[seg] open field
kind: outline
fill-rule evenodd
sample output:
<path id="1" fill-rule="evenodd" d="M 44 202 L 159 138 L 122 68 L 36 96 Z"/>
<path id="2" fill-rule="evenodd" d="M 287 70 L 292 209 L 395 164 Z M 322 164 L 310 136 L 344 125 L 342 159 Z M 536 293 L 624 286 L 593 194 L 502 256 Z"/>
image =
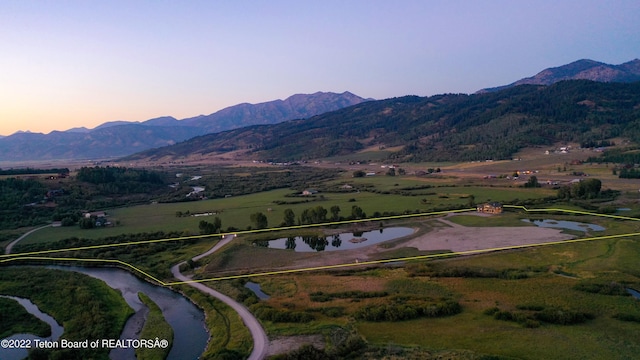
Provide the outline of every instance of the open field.
<path id="1" fill-rule="evenodd" d="M 435 252 L 457 252 L 559 242 L 577 237 L 583 238 L 631 233 L 636 233 L 640 228 L 640 222 L 623 221 L 596 216 L 581 216 L 577 219 L 569 215 L 554 215 L 542 213 L 531 213 L 511 212 L 496 216 L 480 215 L 470 211 L 469 215 L 459 215 L 445 218 L 400 220 L 387 222 L 385 226 L 410 226 L 417 230 L 415 234 L 404 238 L 357 249 L 328 252 L 302 253 L 291 251 L 252 246 L 250 242 L 242 242 L 243 236 L 223 250 L 221 254 L 204 261 L 209 263 L 199 277 L 207 279 L 208 274 L 233 271 L 252 272 L 265 271 L 269 269 L 311 267 L 380 259 L 427 254 Z M 570 219 L 576 221 L 602 225 L 606 230 L 587 232 L 554 228 L 538 227 L 520 220 L 529 218 L 546 219 Z M 269 240 L 268 233 L 259 235 L 259 240 Z M 283 234 L 272 234 L 273 239 L 287 235 Z M 249 258 L 253 259 L 250 265 L 245 260 Z M 473 226 L 461 226 L 460 223 Z M 249 236 L 253 241 L 257 238 Z"/>
<path id="2" fill-rule="evenodd" d="M 573 286 L 582 281 L 626 281 L 632 286 L 640 285 L 639 268 L 631 269 L 628 258 L 640 256 L 640 242 L 636 240 L 612 240 L 582 244 L 570 244 L 438 261 L 408 264 L 406 269 L 381 268 L 372 270 L 274 276 L 254 279 L 271 298 L 265 302 L 273 307 L 307 311 L 316 315 L 316 320 L 308 324 L 281 324 L 266 322 L 270 333 L 283 335 L 309 333 L 310 329 L 321 332 L 332 324 L 343 327 L 358 309 L 371 304 L 394 302 L 389 297 L 408 295 L 430 298 L 448 297 L 456 299 L 463 307 L 462 313 L 453 316 L 392 322 L 373 322 L 357 320 L 352 324 L 369 343 L 383 348 L 391 346 L 418 347 L 426 352 L 469 351 L 473 353 L 527 359 L 633 359 L 640 349 L 634 335 L 640 330 L 640 324 L 620 321 L 611 316 L 620 313 L 640 315 L 640 303 L 629 296 L 617 296 L 594 294 L 576 290 Z M 533 306 L 568 309 L 592 313 L 595 318 L 584 323 L 573 325 L 542 324 L 538 327 L 529 328 L 517 323 L 500 320 L 485 314 L 485 310 L 495 307 L 505 311 L 518 312 L 518 306 Z M 485 269 L 519 269 L 527 274 L 526 278 L 514 279 L 495 277 L 480 278 L 468 277 L 445 277 L 416 273 L 411 267 L 435 266 L 441 270 L 460 268 Z M 320 302 L 312 300 L 312 293 L 335 293 L 343 291 L 388 292 L 388 297 L 365 299 L 342 298 Z M 557 269 L 585 276 L 571 278 L 556 274 Z M 329 308 L 345 315 L 335 317 L 323 315 Z"/>
<path id="3" fill-rule="evenodd" d="M 314 314 L 315 320 L 305 324 L 265 322 L 270 335 L 329 335 L 337 328 L 352 330 L 377 347 L 418 347 L 418 351 L 441 352 L 456 351 L 534 359 L 543 358 L 597 359 L 604 358 L 633 358 L 640 350 L 634 335 L 640 331 L 640 325 L 613 318 L 618 313 L 640 317 L 640 305 L 630 297 L 586 293 L 572 288 L 575 284 L 587 281 L 623 284 L 637 289 L 640 285 L 640 241 L 634 237 L 573 244 L 561 244 L 434 261 L 396 263 L 368 270 L 303 273 L 254 278 L 272 298 L 265 303 L 284 311 L 300 311 Z M 353 205 L 359 206 L 369 215 L 376 213 L 426 212 L 440 207 L 469 206 L 469 202 L 500 201 L 506 203 L 526 199 L 540 199 L 557 194 L 550 186 L 533 189 L 518 187 L 524 180 L 482 179 L 485 174 L 509 174 L 516 170 L 538 170 L 538 180 L 555 179 L 569 181 L 576 177 L 570 172 L 581 171 L 603 180 L 603 186 L 621 189 L 624 193 L 613 205 L 633 209 L 620 215 L 634 216 L 640 208 L 637 180 L 617 179 L 604 164 L 570 165 L 561 155 L 527 158 L 523 152 L 522 160 L 459 164 L 441 164 L 443 171 L 437 175 L 421 177 L 412 175 L 351 178 L 352 168 L 340 178 L 326 182 L 318 195 L 310 197 L 292 197 L 293 190 L 283 189 L 221 199 L 166 204 L 160 203 L 108 210 L 109 217 L 117 226 L 83 231 L 76 227 L 50 228 L 25 238 L 24 244 L 40 244 L 73 237 L 98 239 L 113 235 L 176 230 L 186 235 L 199 233 L 198 223 L 220 217 L 223 228 L 247 229 L 251 213 L 263 212 L 271 228 L 283 222 L 284 209 L 291 208 L 298 217 L 308 207 L 340 205 L 340 216 L 349 216 Z M 640 223 L 582 215 L 526 213 L 510 210 L 499 216 L 482 217 L 468 214 L 443 218 L 419 218 L 397 221 L 384 221 L 384 226 L 407 226 L 417 230 L 412 236 L 355 250 L 312 253 L 298 253 L 255 246 L 242 234 L 219 254 L 200 260 L 195 275 L 197 279 L 233 274 L 319 266 L 440 253 L 559 241 L 570 238 L 640 232 Z M 450 317 L 377 322 L 356 319 L 354 314 L 364 306 L 383 304 L 412 296 L 422 301 L 445 298 L 459 301 L 462 313 Z M 528 328 L 518 323 L 499 320 L 483 312 L 495 306 L 502 311 L 523 312 L 517 307 L 531 304 L 593 313 L 595 318 L 584 323 L 570 326 L 542 323 L 539 327 Z M 207 350 L 210 354 L 224 348 L 246 353 L 250 347 L 249 335 L 232 312 L 219 309 L 205 297 L 191 294 L 198 303 L 209 303 L 210 328 L 215 330 L 214 340 Z M 174 251 L 160 250 L 146 257 L 141 268 L 149 270 L 148 266 L 166 267 L 205 251 L 212 243 L 202 240 Z M 588 233 L 535 227 L 520 219 L 548 219 L 594 223 L 605 227 L 606 231 Z M 337 298 L 322 302 L 311 300 L 311 293 L 349 291 L 388 292 L 388 296 L 370 299 Z M 470 268 L 522 276 L 517 278 L 434 275 L 431 270 Z M 411 164 L 406 166 L 410 171 L 438 165 Z M 175 216 L 179 213 L 215 213 L 208 216 Z M 336 192 L 342 184 L 353 185 L 352 192 Z M 239 170 L 236 176 L 249 177 L 249 173 Z M 430 270 L 423 273 L 419 271 L 423 265 Z M 580 209 L 575 205 L 558 207 Z"/>
<path id="4" fill-rule="evenodd" d="M 221 218 L 223 228 L 245 229 L 251 225 L 250 214 L 260 211 L 267 216 L 269 226 L 277 226 L 283 221 L 284 209 L 292 209 L 297 216 L 310 207 L 322 206 L 327 209 L 336 204 L 341 208 L 340 216 L 349 216 L 353 205 L 359 206 L 367 215 L 372 215 L 376 212 L 383 213 L 427 212 L 439 208 L 445 208 L 469 204 L 469 195 L 474 195 L 476 202 L 491 201 L 509 201 L 515 199 L 533 199 L 551 196 L 556 192 L 549 189 L 502 188 L 470 186 L 445 186 L 423 189 L 410 189 L 416 186 L 425 185 L 424 181 L 408 179 L 395 179 L 391 177 L 382 176 L 371 178 L 353 179 L 352 185 L 373 186 L 379 193 L 361 191 L 347 192 L 322 192 L 315 196 L 309 197 L 298 196 L 290 197 L 293 191 L 284 189 L 228 198 L 178 203 L 161 203 L 135 206 L 107 211 L 108 217 L 117 226 L 94 229 L 81 229 L 75 226 L 52 228 L 44 232 L 36 232 L 24 240 L 24 244 L 54 241 L 73 237 L 84 238 L 98 238 L 133 233 L 161 231 L 178 231 L 188 234 L 199 234 L 198 224 L 201 220 L 212 222 L 215 216 Z M 213 213 L 208 216 L 176 216 L 177 212 L 195 214 Z M 397 188 L 408 188 L 402 191 L 404 195 L 391 193 Z"/>

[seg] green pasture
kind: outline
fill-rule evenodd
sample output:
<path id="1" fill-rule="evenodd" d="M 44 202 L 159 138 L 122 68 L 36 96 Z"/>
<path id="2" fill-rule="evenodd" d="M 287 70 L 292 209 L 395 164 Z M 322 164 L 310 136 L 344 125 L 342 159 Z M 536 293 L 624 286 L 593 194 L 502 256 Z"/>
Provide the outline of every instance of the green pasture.
<path id="1" fill-rule="evenodd" d="M 520 269 L 529 273 L 529 277 L 520 279 L 457 277 L 412 276 L 402 268 L 313 273 L 255 278 L 272 297 L 266 301 L 271 307 L 313 312 L 318 317 L 309 324 L 280 324 L 267 322 L 266 326 L 272 334 L 308 334 L 310 329 L 320 332 L 331 326 L 352 326 L 373 346 L 384 348 L 391 346 L 408 347 L 427 353 L 458 350 L 471 352 L 477 356 L 485 355 L 530 359 L 633 359 L 640 350 L 636 335 L 640 330 L 640 324 L 618 320 L 612 316 L 619 313 L 640 316 L 640 302 L 630 296 L 601 295 L 577 290 L 573 287 L 584 280 L 600 283 L 618 282 L 637 289 L 640 285 L 640 269 L 636 260 L 640 257 L 640 239 L 621 239 L 548 246 L 444 260 L 411 262 L 405 266 L 435 266 L 439 268 L 506 269 Z M 456 299 L 463 307 L 462 313 L 448 317 L 419 319 L 394 322 L 370 322 L 349 318 L 357 309 L 368 304 L 392 301 L 392 297 L 369 299 L 336 299 L 325 302 L 314 302 L 309 298 L 310 293 L 320 291 L 327 293 L 352 290 L 367 291 L 387 291 L 392 295 Z M 535 328 L 528 328 L 518 323 L 500 320 L 484 313 L 489 308 L 497 307 L 501 310 L 515 312 L 522 306 L 538 306 L 584 312 L 595 315 L 595 319 L 573 325 L 559 325 L 544 323 Z M 334 318 L 321 315 L 322 308 L 342 308 L 346 315 Z"/>
<path id="2" fill-rule="evenodd" d="M 260 211 L 267 216 L 269 227 L 278 226 L 283 220 L 284 210 L 290 207 L 298 217 L 306 209 L 322 205 L 327 210 L 332 206 L 337 205 L 341 208 L 340 216 L 350 217 L 352 205 L 361 207 L 368 216 L 378 213 L 428 212 L 438 208 L 468 204 L 470 195 L 474 196 L 476 202 L 493 201 L 507 201 L 515 199 L 540 198 L 551 195 L 549 190 L 541 189 L 474 187 L 457 187 L 447 186 L 427 189 L 408 190 L 413 196 L 367 192 L 333 193 L 329 192 L 307 197 L 299 196 L 292 197 L 286 196 L 294 193 L 290 190 L 283 189 L 242 196 L 199 201 L 175 203 L 160 203 L 134 206 L 107 211 L 110 220 L 116 226 L 93 229 L 81 229 L 75 226 L 51 228 L 34 233 L 24 240 L 24 244 L 54 241 L 73 237 L 84 238 L 98 238 L 130 233 L 162 231 L 177 231 L 187 234 L 199 234 L 198 224 L 201 220 L 212 222 L 216 215 L 222 220 L 223 229 L 230 228 L 245 229 L 251 225 L 250 214 Z M 414 186 L 417 182 L 413 180 L 391 179 L 392 177 L 357 179 L 364 182 L 372 181 L 375 187 L 382 190 L 395 188 L 395 181 L 401 181 L 403 186 Z M 177 212 L 195 214 L 216 213 L 210 216 L 192 216 L 180 217 L 176 216 Z M 278 205 L 276 201 L 290 203 Z"/>

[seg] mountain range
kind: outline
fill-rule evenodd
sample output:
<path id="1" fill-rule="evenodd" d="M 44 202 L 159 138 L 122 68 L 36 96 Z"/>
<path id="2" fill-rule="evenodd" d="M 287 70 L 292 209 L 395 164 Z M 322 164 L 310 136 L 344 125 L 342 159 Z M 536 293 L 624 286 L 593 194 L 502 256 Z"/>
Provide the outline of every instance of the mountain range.
<path id="1" fill-rule="evenodd" d="M 303 120 L 294 120 L 277 124 L 253 126 L 198 137 L 172 146 L 150 150 L 125 158 L 140 161 L 169 161 L 196 155 L 202 159 L 232 152 L 235 158 L 282 162 L 308 160 L 353 154 L 362 151 L 385 149 L 391 161 L 461 161 L 509 159 L 519 149 L 530 146 L 551 146 L 559 142 L 597 143 L 614 137 L 623 137 L 640 142 L 640 82 L 628 83 L 605 83 L 586 80 L 568 80 L 549 85 L 521 85 L 498 91 L 478 94 L 447 94 L 428 97 L 408 96 L 363 103 Z"/>
<path id="2" fill-rule="evenodd" d="M 328 92 L 317 92 L 313 94 L 297 94 L 285 99 L 256 104 L 243 103 L 223 109 L 215 113 L 179 120 L 169 116 L 156 118 L 141 122 L 114 121 L 105 123 L 93 129 L 75 128 L 64 131 L 53 131 L 48 134 L 25 132 L 19 132 L 9 136 L 0 137 L 0 161 L 20 161 L 54 159 L 101 159 L 119 157 L 146 150 L 174 144 L 207 133 L 223 131 L 256 124 L 271 124 L 294 119 L 301 119 L 353 105 L 373 99 L 365 99 L 348 92 L 340 94 Z"/>
<path id="3" fill-rule="evenodd" d="M 524 78 L 507 85 L 491 88 L 482 89 L 478 92 L 486 92 L 497 91 L 516 86 L 528 84 L 539 85 L 550 85 L 560 81 L 569 80 L 588 80 L 600 82 L 631 82 L 640 81 L 640 59 L 636 59 L 619 65 L 613 65 L 587 59 L 583 59 L 558 67 L 548 68 L 531 77 Z"/>
<path id="4" fill-rule="evenodd" d="M 249 158 L 282 160 L 305 159 L 352 153 L 370 147 L 401 147 L 389 156 L 403 159 L 452 160 L 505 158 L 524 145 L 549 144 L 554 141 L 591 141 L 621 134 L 622 129 L 633 138 L 636 128 L 627 128 L 624 122 L 635 124 L 640 104 L 637 100 L 638 88 L 633 84 L 627 87 L 617 83 L 633 83 L 640 80 L 640 60 L 636 59 L 620 65 L 611 65 L 591 60 L 580 60 L 566 65 L 546 69 L 535 75 L 504 86 L 484 89 L 472 95 L 438 95 L 424 98 L 412 96 L 375 101 L 362 98 L 348 92 L 340 94 L 331 93 L 297 94 L 286 99 L 256 104 L 239 104 L 214 113 L 180 120 L 170 117 L 155 118 L 142 122 L 111 121 L 93 129 L 79 128 L 42 134 L 23 132 L 0 138 L 0 160 L 13 161 L 52 159 L 103 159 L 133 155 L 128 159 L 182 158 L 194 153 L 211 155 L 240 150 Z M 603 118 L 609 125 L 602 125 Z"/>

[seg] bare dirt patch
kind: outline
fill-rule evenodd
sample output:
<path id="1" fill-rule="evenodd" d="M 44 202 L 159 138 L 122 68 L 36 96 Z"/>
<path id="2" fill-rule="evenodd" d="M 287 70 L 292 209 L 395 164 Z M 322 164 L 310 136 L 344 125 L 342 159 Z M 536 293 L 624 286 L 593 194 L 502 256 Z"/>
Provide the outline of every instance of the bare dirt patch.
<path id="1" fill-rule="evenodd" d="M 302 335 L 298 336 L 283 336 L 272 339 L 269 343 L 269 350 L 267 355 L 270 356 L 287 353 L 300 348 L 304 345 L 310 344 L 319 349 L 324 349 L 325 345 L 324 340 L 322 335 Z"/>
<path id="2" fill-rule="evenodd" d="M 379 258 L 380 253 L 390 250 L 396 250 L 402 248 L 414 248 L 420 251 L 444 251 L 461 252 L 475 250 L 495 249 L 499 248 L 561 241 L 575 238 L 575 236 L 563 233 L 558 229 L 535 227 L 469 227 L 456 224 L 443 218 L 431 222 L 431 230 L 390 248 L 384 248 L 379 244 L 352 250 L 338 251 L 327 253 L 317 253 L 295 261 L 295 267 L 308 267 L 352 263 L 356 263 Z"/>
<path id="3" fill-rule="evenodd" d="M 451 227 L 440 228 L 436 228 L 432 231 L 423 235 L 417 237 L 403 244 L 403 246 L 416 248 L 423 251 L 438 250 L 449 250 L 456 252 L 487 249 L 543 243 L 567 240 L 574 238 L 574 236 L 562 233 L 561 230 L 548 228 L 530 227 L 467 227 L 456 224 L 440 218 L 440 222 L 444 222 Z"/>

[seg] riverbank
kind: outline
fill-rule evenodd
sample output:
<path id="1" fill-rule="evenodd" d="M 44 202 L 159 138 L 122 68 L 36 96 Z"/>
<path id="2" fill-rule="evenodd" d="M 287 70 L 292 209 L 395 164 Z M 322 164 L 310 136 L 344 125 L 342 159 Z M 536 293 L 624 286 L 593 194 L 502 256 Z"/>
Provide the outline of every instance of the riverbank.
<path id="1" fill-rule="evenodd" d="M 122 330 L 127 319 L 133 312 L 118 292 L 109 287 L 103 282 L 81 274 L 70 272 L 34 267 L 3 267 L 0 273 L 0 294 L 16 296 L 29 299 L 42 311 L 50 315 L 63 325 L 64 329 L 63 338 L 68 339 L 102 339 L 117 338 Z M 83 358 L 104 358 L 108 356 L 109 349 L 73 349 L 74 355 Z M 63 357 L 70 349 L 54 349 L 50 350 L 36 350 L 50 357 L 55 353 Z M 2 349 L 0 349 L 0 358 L 2 358 Z M 71 308 L 68 304 L 75 304 Z"/>

